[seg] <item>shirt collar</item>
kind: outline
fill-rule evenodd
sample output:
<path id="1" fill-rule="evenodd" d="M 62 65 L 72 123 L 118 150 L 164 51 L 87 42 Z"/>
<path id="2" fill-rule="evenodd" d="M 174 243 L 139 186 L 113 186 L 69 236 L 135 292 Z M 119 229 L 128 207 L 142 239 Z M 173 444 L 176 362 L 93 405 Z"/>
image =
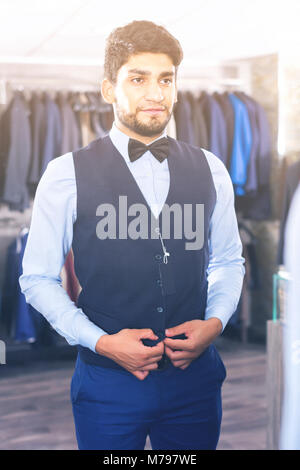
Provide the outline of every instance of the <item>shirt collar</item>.
<path id="1" fill-rule="evenodd" d="M 109 133 L 109 136 L 113 144 L 126 161 L 126 162 L 135 163 L 130 161 L 128 153 L 128 148 L 129 136 L 122 131 L 116 126 L 115 122 L 113 122 L 112 127 Z M 167 132 L 166 128 L 165 128 L 162 134 L 151 142 L 152 143 L 157 140 L 163 137 L 167 137 Z"/>

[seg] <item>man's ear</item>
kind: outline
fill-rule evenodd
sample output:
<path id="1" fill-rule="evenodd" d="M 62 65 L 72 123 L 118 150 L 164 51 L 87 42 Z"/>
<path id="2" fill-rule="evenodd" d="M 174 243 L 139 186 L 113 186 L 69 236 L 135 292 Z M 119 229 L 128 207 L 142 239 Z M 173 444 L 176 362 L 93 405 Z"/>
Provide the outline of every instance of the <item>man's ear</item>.
<path id="1" fill-rule="evenodd" d="M 114 103 L 115 99 L 114 87 L 113 85 L 108 79 L 104 78 L 101 84 L 101 93 L 104 100 L 106 102 L 110 104 Z"/>

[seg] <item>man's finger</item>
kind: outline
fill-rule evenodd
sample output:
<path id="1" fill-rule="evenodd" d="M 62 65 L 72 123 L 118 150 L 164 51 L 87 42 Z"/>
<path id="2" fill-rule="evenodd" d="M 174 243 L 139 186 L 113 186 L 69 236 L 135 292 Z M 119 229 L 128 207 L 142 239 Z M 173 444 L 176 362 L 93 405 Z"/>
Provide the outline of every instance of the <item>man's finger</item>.
<path id="1" fill-rule="evenodd" d="M 191 360 L 191 359 L 187 353 L 183 351 L 174 351 L 168 347 L 166 346 L 165 350 L 167 355 L 172 361 L 178 360 L 186 360 L 184 361 Z"/>
<path id="2" fill-rule="evenodd" d="M 142 371 L 144 370 L 139 371 L 138 370 L 134 371 L 130 371 L 132 374 L 140 380 L 144 380 L 149 373 L 148 371 Z"/>
<path id="3" fill-rule="evenodd" d="M 144 363 L 147 365 L 151 363 L 157 362 L 161 360 L 162 358 L 162 354 L 156 356 L 154 356 L 150 358 L 149 358 L 148 362 Z"/>
<path id="4" fill-rule="evenodd" d="M 143 339 L 143 338 L 147 339 L 151 339 L 155 340 L 159 338 L 158 337 L 151 329 L 134 329 L 135 333 L 137 336 L 137 338 Z"/>
<path id="5" fill-rule="evenodd" d="M 178 368 L 184 369 L 188 367 L 192 361 L 191 360 L 187 361 L 186 360 L 184 361 L 179 361 L 175 360 L 177 361 L 172 361 L 172 362 L 175 367 L 180 367 Z"/>
<path id="6" fill-rule="evenodd" d="M 145 345 L 141 343 L 140 344 L 141 348 L 142 347 L 145 351 L 147 347 L 147 351 L 151 354 L 158 354 L 164 350 L 164 345 L 163 341 L 161 341 L 156 344 L 157 345 L 151 346 Z"/>
<path id="7" fill-rule="evenodd" d="M 185 352 L 179 351 L 172 351 L 168 353 L 169 358 L 173 361 L 188 360 L 190 360 L 191 359 L 189 355 L 188 356 Z"/>
<path id="8" fill-rule="evenodd" d="M 187 328 L 185 324 L 186 322 L 181 324 L 165 330 L 165 334 L 168 336 L 175 336 L 179 334 L 182 334 L 186 332 Z"/>
<path id="9" fill-rule="evenodd" d="M 191 362 L 187 363 L 184 365 L 178 367 L 181 369 L 187 369 L 185 368 L 189 367 L 190 363 Z"/>
<path id="10" fill-rule="evenodd" d="M 155 363 L 145 364 L 139 369 L 137 369 L 141 371 L 145 370 L 149 371 L 150 370 L 154 370 L 158 368 L 158 365 L 156 361 Z"/>
<path id="11" fill-rule="evenodd" d="M 163 343 L 173 349 L 188 350 L 192 349 L 191 348 L 191 345 L 189 340 L 187 339 L 178 339 L 164 338 Z"/>

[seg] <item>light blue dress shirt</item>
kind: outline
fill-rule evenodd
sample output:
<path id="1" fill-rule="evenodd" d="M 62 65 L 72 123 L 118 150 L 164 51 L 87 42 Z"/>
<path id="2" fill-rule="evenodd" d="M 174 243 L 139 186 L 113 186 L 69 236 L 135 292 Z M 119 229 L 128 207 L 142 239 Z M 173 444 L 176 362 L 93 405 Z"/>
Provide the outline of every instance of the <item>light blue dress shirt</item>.
<path id="1" fill-rule="evenodd" d="M 62 285 L 61 271 L 72 244 L 73 226 L 76 220 L 76 206 L 77 198 L 75 173 L 72 153 L 68 153 L 50 161 L 38 185 L 33 206 L 31 223 L 26 247 L 23 259 L 23 273 L 19 279 L 20 287 L 28 302 L 45 317 L 56 331 L 65 338 L 70 345 L 80 344 L 94 351 L 97 341 L 106 332 L 90 321 L 84 313 L 71 299 Z M 234 193 L 229 173 L 220 159 L 208 151 L 203 150 L 211 170 L 217 196 L 216 204 L 211 218 L 209 243 L 210 255 L 208 270 L 208 294 L 205 320 L 215 316 L 220 319 L 224 328 L 231 316 L 235 311 L 239 300 L 245 271 L 243 263 L 242 250 L 234 207 Z M 122 155 L 149 205 L 153 214 L 157 217 L 163 206 L 168 193 L 170 177 L 167 158 L 161 163 L 148 151 L 135 162 L 130 162 L 128 154 L 128 136 L 119 130 L 114 123 L 109 134 L 112 142 Z M 165 131 L 159 138 L 166 135 Z"/>

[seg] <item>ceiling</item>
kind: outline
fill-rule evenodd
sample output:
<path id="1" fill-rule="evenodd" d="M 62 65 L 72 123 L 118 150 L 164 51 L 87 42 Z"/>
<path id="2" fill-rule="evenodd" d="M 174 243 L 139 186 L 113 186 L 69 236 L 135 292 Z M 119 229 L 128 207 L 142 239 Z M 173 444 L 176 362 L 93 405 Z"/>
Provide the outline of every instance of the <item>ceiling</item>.
<path id="1" fill-rule="evenodd" d="M 103 62 L 105 39 L 112 29 L 136 19 L 145 19 L 153 21 L 164 26 L 180 40 L 184 51 L 183 67 L 191 69 L 197 65 L 214 65 L 224 61 L 274 53 L 279 50 L 279 30 L 278 25 L 280 0 L 187 0 L 183 2 L 155 0 L 144 2 L 140 0 L 103 2 L 99 0 L 53 0 L 49 1 L 31 0 L 0 0 L 1 13 L 0 42 L 0 63 L 30 63 L 86 65 L 101 65 Z"/>

